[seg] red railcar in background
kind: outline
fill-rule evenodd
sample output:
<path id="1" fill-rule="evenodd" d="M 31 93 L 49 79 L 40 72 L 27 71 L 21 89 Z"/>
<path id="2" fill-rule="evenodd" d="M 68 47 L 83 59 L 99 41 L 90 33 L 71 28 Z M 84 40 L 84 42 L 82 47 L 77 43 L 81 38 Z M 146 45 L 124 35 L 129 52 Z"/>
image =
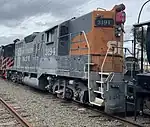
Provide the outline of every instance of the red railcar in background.
<path id="1" fill-rule="evenodd" d="M 3 46 L 0 47 L 0 76 L 4 78 L 8 78 L 6 77 L 7 75 L 7 70 L 11 69 L 13 67 L 14 63 L 15 49 L 15 44 L 13 43 L 11 44 L 10 44 Z"/>

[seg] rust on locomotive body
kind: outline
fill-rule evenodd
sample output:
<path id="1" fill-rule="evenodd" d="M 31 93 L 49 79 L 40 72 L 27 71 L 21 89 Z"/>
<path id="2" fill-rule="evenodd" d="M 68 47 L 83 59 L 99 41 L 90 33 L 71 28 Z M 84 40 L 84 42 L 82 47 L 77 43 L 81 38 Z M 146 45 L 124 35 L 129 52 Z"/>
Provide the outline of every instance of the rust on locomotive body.
<path id="1" fill-rule="evenodd" d="M 123 72 L 123 37 L 125 18 L 125 13 L 123 10 L 125 9 L 124 5 L 119 5 L 123 7 L 121 8 L 123 9 L 117 10 L 118 6 L 115 6 L 112 10 L 108 11 L 104 10 L 95 10 L 91 12 L 91 20 L 90 18 L 92 25 L 91 30 L 86 33 L 88 41 L 89 41 L 90 49 L 88 49 L 88 47 L 83 35 L 79 34 L 73 38 L 72 37 L 72 42 L 70 52 L 71 55 L 83 55 L 88 54 L 88 50 L 90 50 L 90 53 L 92 61 L 95 65 L 94 66 L 93 65 L 91 70 L 94 71 L 100 71 L 101 66 L 105 56 L 108 50 L 108 55 L 106 59 L 104 69 L 102 69 L 106 72 Z"/>

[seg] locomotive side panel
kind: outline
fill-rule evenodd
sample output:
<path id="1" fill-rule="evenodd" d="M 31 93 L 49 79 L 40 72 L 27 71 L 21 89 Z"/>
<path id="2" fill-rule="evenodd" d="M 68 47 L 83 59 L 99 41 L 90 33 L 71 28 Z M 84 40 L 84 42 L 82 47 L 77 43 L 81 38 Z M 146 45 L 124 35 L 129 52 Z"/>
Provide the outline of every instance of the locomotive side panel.
<path id="1" fill-rule="evenodd" d="M 85 31 L 86 34 L 88 39 L 89 43 L 91 42 L 92 44 L 92 12 L 91 12 L 87 14 L 74 20 L 70 22 L 70 32 L 72 32 L 73 33 L 71 37 L 70 51 L 70 55 L 74 56 L 75 55 L 87 55 L 88 53 L 88 49 L 86 41 L 84 36 L 82 36 L 84 35 L 79 32 L 84 31 Z"/>
<path id="2" fill-rule="evenodd" d="M 25 38 L 27 39 L 21 40 L 21 41 L 16 43 L 15 54 L 16 54 L 15 57 L 15 64 L 14 69 L 18 69 L 16 70 L 23 72 L 28 72 L 33 73 L 37 72 L 39 57 L 41 52 L 38 50 L 40 50 L 41 42 L 38 36 L 37 35 L 32 37 L 32 35 L 29 36 Z"/>
<path id="3" fill-rule="evenodd" d="M 20 70 L 21 68 L 20 61 L 21 63 L 21 54 L 23 53 L 21 53 L 23 50 L 23 42 L 22 41 L 20 42 L 15 44 L 15 60 L 13 68 L 15 70 Z"/>
<path id="4" fill-rule="evenodd" d="M 15 62 L 16 60 L 14 68 L 18 71 L 23 72 L 23 71 L 27 72 L 30 71 L 31 67 L 32 69 L 31 62 L 32 61 L 31 58 L 33 57 L 31 57 L 33 53 L 33 43 L 25 44 L 25 43 L 24 41 L 20 42 L 22 43 L 16 44 L 16 54 L 15 58 L 16 56 Z"/>
<path id="5" fill-rule="evenodd" d="M 42 86 L 41 84 L 43 83 L 38 83 L 42 81 L 37 78 L 37 76 L 39 71 L 40 61 L 41 57 L 43 57 L 43 52 L 44 52 L 43 48 L 43 44 L 44 38 L 43 33 L 35 32 L 34 33 L 26 37 L 22 40 L 16 43 L 16 47 L 15 52 L 16 53 L 15 60 L 15 64 L 13 70 L 13 74 L 11 75 L 11 79 L 15 82 L 20 82 L 25 84 L 31 86 L 35 87 L 39 89 L 45 89 L 43 84 Z"/>
<path id="6" fill-rule="evenodd" d="M 39 73 L 38 71 L 39 76 L 37 77 L 39 77 L 43 74 L 47 74 L 54 75 L 70 77 L 79 78 L 87 78 L 84 71 L 85 71 L 84 69 L 85 65 L 85 61 L 87 61 L 87 56 L 60 56 L 62 57 L 58 56 L 52 56 L 48 58 L 42 58 L 40 64 Z"/>
<path id="7" fill-rule="evenodd" d="M 82 16 L 79 18 L 72 20 L 71 20 L 64 22 L 57 27 L 52 28 L 45 32 L 46 38 L 48 37 L 47 36 L 51 35 L 52 39 L 53 40 L 49 41 L 46 39 L 44 45 L 44 49 L 45 49 L 43 58 L 40 59 L 40 67 L 38 72 L 39 78 L 43 73 L 52 74 L 63 76 L 81 78 L 87 78 L 85 74 L 85 66 L 88 61 L 87 60 L 87 55 L 73 55 L 75 56 L 69 55 L 71 41 L 75 36 L 79 35 L 82 30 L 89 31 L 92 27 L 92 22 L 91 20 L 92 16 L 90 12 L 89 14 Z"/>
<path id="8" fill-rule="evenodd" d="M 91 11 L 90 13 L 84 15 L 78 18 L 75 18 L 67 22 L 70 22 L 67 24 L 68 30 L 68 32 L 66 32 L 65 31 L 64 36 L 69 36 L 66 41 L 65 44 L 68 45 L 67 56 L 64 56 L 59 58 L 60 60 L 58 66 L 59 70 L 62 70 L 67 67 L 67 71 L 68 71 L 66 76 L 80 78 L 86 78 L 87 80 L 87 76 L 85 72 L 86 63 L 88 62 L 88 58 L 87 54 L 83 55 L 84 54 L 72 54 L 69 52 L 73 51 L 80 50 L 80 48 L 85 50 L 88 48 L 86 47 L 81 47 L 81 46 L 73 48 L 72 45 L 74 43 L 80 43 L 80 45 L 82 45 L 87 42 L 85 42 L 85 38 L 81 39 L 81 37 L 75 42 L 73 39 L 78 36 L 84 36 L 80 34 L 82 33 L 80 32 L 85 31 L 87 34 L 92 28 L 92 15 Z M 60 36 L 60 39 L 64 37 Z M 66 49 L 61 48 L 64 50 Z M 66 71 L 65 69 L 64 72 Z M 63 58 L 65 57 L 65 59 Z M 60 42 L 59 43 L 60 45 Z"/>
<path id="9" fill-rule="evenodd" d="M 58 30 L 59 32 L 58 26 L 56 26 L 54 27 L 49 29 L 44 32 L 43 32 L 42 36 L 45 37 L 41 40 L 43 40 L 41 45 L 42 47 L 41 46 L 40 54 L 36 55 L 40 58 L 38 62 L 39 64 L 38 73 L 38 77 L 42 76 L 44 74 L 49 74 L 53 75 L 54 73 L 56 76 L 57 72 L 56 74 L 58 64 L 57 61 L 57 57 L 56 57 L 58 54 Z"/>

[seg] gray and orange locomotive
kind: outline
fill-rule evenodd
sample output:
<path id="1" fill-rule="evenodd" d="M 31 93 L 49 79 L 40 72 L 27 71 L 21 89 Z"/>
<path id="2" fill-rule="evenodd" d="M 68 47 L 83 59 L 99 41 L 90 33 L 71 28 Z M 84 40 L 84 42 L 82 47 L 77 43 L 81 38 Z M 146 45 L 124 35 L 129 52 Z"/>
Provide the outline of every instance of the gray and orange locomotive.
<path id="1" fill-rule="evenodd" d="M 125 89 L 128 83 L 124 81 L 126 74 L 124 68 L 123 40 L 124 30 L 124 24 L 126 20 L 125 7 L 122 3 L 119 5 L 115 5 L 112 10 L 107 11 L 107 10 L 98 9 L 91 12 L 80 17 L 70 19 L 52 27 L 42 32 L 35 32 L 21 40 L 17 39 L 14 42 L 14 48 L 15 50 L 13 58 L 14 63 L 12 68 L 6 68 L 5 76 L 12 81 L 21 83 L 37 88 L 41 90 L 48 90 L 50 93 L 55 94 L 59 97 L 76 101 L 82 103 L 84 103 L 101 107 L 105 107 L 105 112 L 112 113 L 121 112 L 125 112 L 125 97 L 128 93 L 125 92 Z M 128 111 L 133 111 L 133 105 L 128 105 Z M 137 104 L 140 105 L 141 101 Z"/>

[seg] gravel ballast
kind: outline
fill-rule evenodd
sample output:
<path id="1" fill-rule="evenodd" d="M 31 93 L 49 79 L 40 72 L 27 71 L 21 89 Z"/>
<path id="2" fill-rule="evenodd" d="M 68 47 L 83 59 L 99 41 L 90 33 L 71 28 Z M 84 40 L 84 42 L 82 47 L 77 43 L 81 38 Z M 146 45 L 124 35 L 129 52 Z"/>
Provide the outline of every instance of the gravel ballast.
<path id="1" fill-rule="evenodd" d="M 35 121 L 39 121 L 37 125 L 45 127 L 109 127 L 114 127 L 119 126 L 124 127 L 125 125 L 116 120 L 112 120 L 106 117 L 102 116 L 98 113 L 94 111 L 87 109 L 84 108 L 78 105 L 76 105 L 72 103 L 67 103 L 63 100 L 59 99 L 48 93 L 44 93 L 29 87 L 17 84 L 14 84 L 10 82 L 0 79 L 0 93 L 2 94 L 6 94 L 7 98 L 11 98 L 11 100 L 16 101 L 21 108 L 31 115 L 33 120 Z M 93 117 L 96 116 L 98 117 Z"/>

